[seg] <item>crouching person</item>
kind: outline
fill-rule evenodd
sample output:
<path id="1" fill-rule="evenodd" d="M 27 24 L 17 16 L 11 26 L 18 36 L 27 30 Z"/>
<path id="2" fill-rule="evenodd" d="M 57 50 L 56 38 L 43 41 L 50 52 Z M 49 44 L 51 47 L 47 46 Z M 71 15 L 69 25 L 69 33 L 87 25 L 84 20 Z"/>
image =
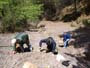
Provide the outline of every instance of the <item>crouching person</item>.
<path id="1" fill-rule="evenodd" d="M 55 54 L 56 53 L 55 49 L 56 51 L 56 43 L 52 37 L 47 37 L 49 38 L 43 39 L 41 40 L 39 44 L 41 50 L 42 44 L 42 43 L 46 43 L 47 47 L 47 51 L 45 52 L 51 52 Z"/>
<path id="2" fill-rule="evenodd" d="M 66 48 L 68 44 L 68 42 L 69 42 L 71 38 L 71 34 L 68 32 L 64 32 L 63 37 L 64 44 L 64 48 Z"/>
<path id="3" fill-rule="evenodd" d="M 12 39 L 12 42 L 11 40 L 13 47 L 14 52 L 13 50 L 14 55 L 16 53 L 26 52 L 24 51 L 28 50 L 26 51 L 31 51 L 31 46 L 29 40 L 28 34 L 24 33 L 20 33 L 16 35 L 14 39 Z M 24 48 L 24 44 L 28 45 L 27 46 L 27 48 Z"/>

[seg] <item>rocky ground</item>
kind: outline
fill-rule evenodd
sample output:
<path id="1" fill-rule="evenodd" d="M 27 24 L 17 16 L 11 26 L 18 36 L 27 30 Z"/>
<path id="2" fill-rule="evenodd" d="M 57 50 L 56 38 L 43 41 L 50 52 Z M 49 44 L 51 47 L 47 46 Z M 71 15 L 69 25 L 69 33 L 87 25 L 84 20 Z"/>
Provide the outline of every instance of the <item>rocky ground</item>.
<path id="1" fill-rule="evenodd" d="M 16 33 L 12 34 L 0 34 L 0 68 L 22 68 L 22 67 L 24 63 L 24 62 L 28 61 L 38 66 L 38 68 L 89 68 L 87 67 L 81 63 L 79 63 L 80 61 L 75 57 L 80 57 L 81 55 L 84 56 L 83 54 L 84 50 L 83 48 L 74 48 L 74 45 L 71 45 L 66 48 L 61 47 L 58 45 L 62 44 L 58 41 L 60 41 L 59 35 L 63 33 L 64 32 L 68 31 L 72 31 L 78 28 L 74 27 L 71 27 L 70 24 L 59 22 L 55 22 L 55 23 L 48 21 L 42 21 L 39 26 L 41 25 L 45 25 L 46 26 L 42 28 L 41 27 L 39 31 L 35 32 L 26 31 L 28 34 L 30 38 L 30 42 L 31 44 L 34 48 L 35 49 L 31 52 L 22 53 L 18 54 L 12 54 L 12 46 L 10 44 L 11 39 L 16 35 Z M 39 47 L 39 41 L 44 38 L 48 37 L 49 36 L 50 36 L 54 38 L 57 44 L 58 53 L 58 55 L 57 55 L 55 55 L 51 53 L 40 52 Z M 64 60 L 62 60 L 58 61 L 57 58 L 57 57 L 59 55 L 60 57 L 60 55 L 64 57 Z M 45 45 L 44 43 L 43 45 Z"/>

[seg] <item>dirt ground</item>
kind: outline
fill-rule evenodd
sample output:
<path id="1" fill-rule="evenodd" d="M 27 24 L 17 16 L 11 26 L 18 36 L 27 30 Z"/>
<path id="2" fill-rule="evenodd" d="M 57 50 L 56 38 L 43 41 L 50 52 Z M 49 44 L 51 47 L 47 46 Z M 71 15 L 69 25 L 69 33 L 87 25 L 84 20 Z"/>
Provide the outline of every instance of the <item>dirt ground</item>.
<path id="1" fill-rule="evenodd" d="M 41 28 L 38 32 L 34 32 L 26 31 L 26 34 L 27 32 L 30 38 L 30 42 L 31 44 L 34 48 L 35 49 L 31 52 L 22 53 L 18 54 L 12 54 L 12 47 L 10 43 L 11 39 L 18 33 L 10 34 L 0 34 L 0 68 L 22 68 L 22 67 L 24 63 L 24 62 L 28 61 L 38 66 L 38 68 L 83 68 L 81 67 L 76 67 L 78 66 L 78 62 L 79 62 L 75 57 L 78 55 L 83 54 L 84 50 L 83 48 L 74 48 L 74 45 L 71 45 L 66 48 L 60 47 L 59 48 L 60 42 L 59 43 L 60 39 L 58 35 L 62 34 L 64 32 L 68 31 L 72 31 L 78 28 L 76 27 L 71 27 L 70 24 L 66 23 L 58 22 L 54 22 L 56 23 L 49 21 L 43 21 L 38 25 L 45 25 L 45 27 Z M 57 61 L 56 57 L 58 56 L 51 53 L 40 52 L 39 49 L 39 42 L 40 40 L 45 38 L 49 36 L 50 36 L 54 38 L 57 44 L 58 53 L 64 57 L 66 59 L 63 61 L 64 60 Z M 62 63 L 65 61 L 68 61 L 69 65 L 67 67 L 67 63 L 65 64 Z M 73 55 L 75 56 L 70 56 Z M 84 68 L 84 66 L 82 67 Z M 86 66 L 85 68 L 87 68 Z"/>

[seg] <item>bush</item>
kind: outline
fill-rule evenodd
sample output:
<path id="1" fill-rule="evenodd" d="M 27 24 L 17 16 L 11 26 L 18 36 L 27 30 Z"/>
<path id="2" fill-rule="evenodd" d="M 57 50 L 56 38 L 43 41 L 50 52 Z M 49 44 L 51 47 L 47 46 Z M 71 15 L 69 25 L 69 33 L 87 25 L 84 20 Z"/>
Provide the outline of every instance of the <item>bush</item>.
<path id="1" fill-rule="evenodd" d="M 83 23 L 86 27 L 90 26 L 90 20 L 89 19 L 85 19 L 84 18 Z"/>
<path id="2" fill-rule="evenodd" d="M 37 3 L 40 1 L 26 0 L 0 0 L 0 16 L 3 22 L 2 23 L 2 31 L 4 32 L 8 31 L 13 32 L 19 30 L 23 30 L 28 27 L 27 26 L 28 24 L 27 25 L 27 20 L 29 20 L 34 23 L 36 23 L 37 20 L 39 20 L 39 17 L 42 13 L 42 4 Z"/>

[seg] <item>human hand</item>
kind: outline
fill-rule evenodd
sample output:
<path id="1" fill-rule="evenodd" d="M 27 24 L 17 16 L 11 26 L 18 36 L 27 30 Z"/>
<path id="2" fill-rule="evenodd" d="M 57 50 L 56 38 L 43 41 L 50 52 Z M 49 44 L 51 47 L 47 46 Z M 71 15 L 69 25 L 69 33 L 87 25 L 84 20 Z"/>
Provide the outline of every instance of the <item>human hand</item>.
<path id="1" fill-rule="evenodd" d="M 13 54 L 16 54 L 16 51 L 13 51 Z"/>

